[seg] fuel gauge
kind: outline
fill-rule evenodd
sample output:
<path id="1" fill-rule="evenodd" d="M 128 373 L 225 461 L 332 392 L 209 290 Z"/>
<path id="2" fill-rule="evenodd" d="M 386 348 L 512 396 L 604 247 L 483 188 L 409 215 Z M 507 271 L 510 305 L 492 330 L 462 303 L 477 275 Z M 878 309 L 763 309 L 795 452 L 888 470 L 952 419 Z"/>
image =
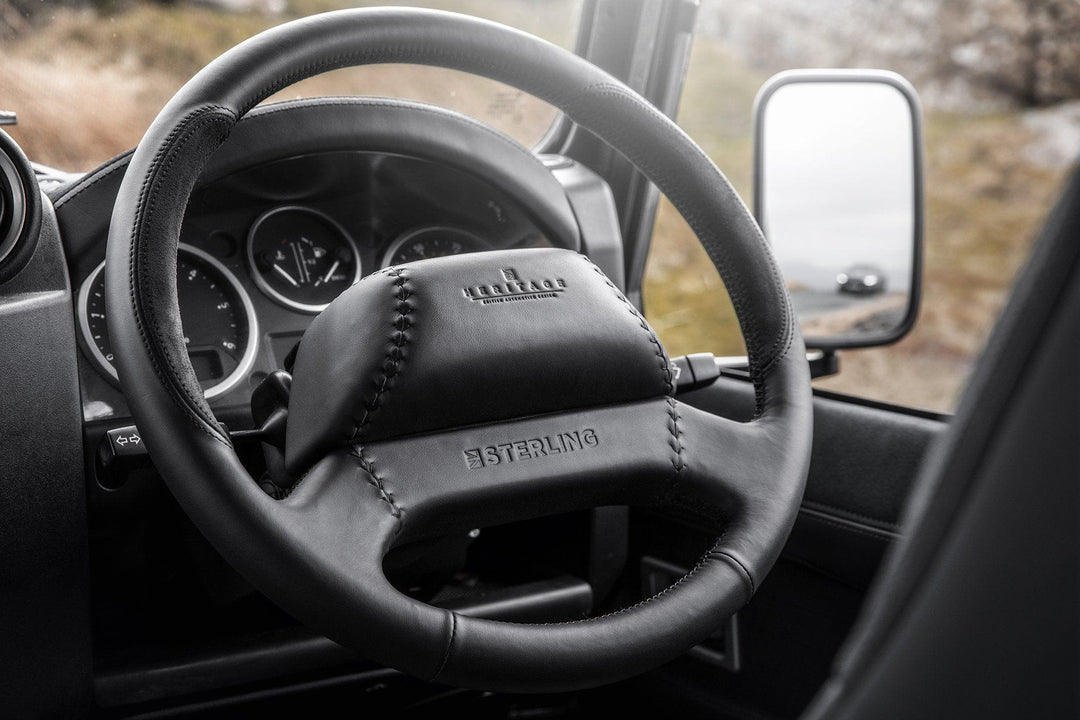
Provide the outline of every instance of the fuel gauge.
<path id="1" fill-rule="evenodd" d="M 248 237 L 248 259 L 253 278 L 263 292 L 286 307 L 303 312 L 318 313 L 343 291 L 361 278 L 361 262 L 356 246 L 345 230 L 327 215 L 313 209 L 299 206 L 284 206 L 267 211 L 253 225 Z"/>

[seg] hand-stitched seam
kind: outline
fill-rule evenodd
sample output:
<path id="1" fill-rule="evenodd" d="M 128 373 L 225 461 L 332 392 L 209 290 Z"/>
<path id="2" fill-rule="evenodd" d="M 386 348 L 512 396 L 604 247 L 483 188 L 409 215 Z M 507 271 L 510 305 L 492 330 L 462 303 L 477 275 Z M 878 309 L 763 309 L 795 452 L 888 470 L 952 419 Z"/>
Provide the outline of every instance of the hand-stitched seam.
<path id="1" fill-rule="evenodd" d="M 764 376 L 771 367 L 785 356 L 791 347 L 794 328 L 790 303 L 781 291 L 781 329 L 768 349 L 763 346 L 756 318 L 746 312 L 745 293 L 737 276 L 730 273 L 728 263 L 713 246 L 715 239 L 708 232 L 706 226 L 696 212 L 687 212 L 685 219 L 703 239 L 702 244 L 723 278 L 733 305 L 744 329 L 751 368 L 751 376 L 755 381 L 756 417 L 763 412 L 766 399 Z M 625 92 L 621 87 L 603 81 L 586 87 L 584 94 L 606 95 L 621 100 L 630 102 L 650 115 L 666 120 L 658 111 Z M 731 185 L 699 147 L 690 141 L 685 143 L 717 176 L 721 190 L 730 196 L 737 197 Z M 783 288 L 783 283 L 778 268 L 767 252 L 768 273 L 772 276 L 774 288 Z M 682 194 L 673 189 L 669 194 L 676 207 L 683 205 L 680 199 Z M 754 222 L 750 222 L 761 245 L 766 245 L 766 241 Z M 736 205 L 744 216 L 750 219 L 749 212 L 743 203 L 739 200 Z M 617 129 L 609 128 L 608 133 L 615 137 L 625 137 Z M 641 160 L 641 154 L 623 152 L 633 161 L 635 155 Z"/>
<path id="2" fill-rule="evenodd" d="M 646 334 L 655 354 L 658 358 L 661 380 L 665 388 L 665 395 L 670 397 L 674 395 L 674 384 L 670 362 L 658 338 L 643 316 L 625 297 L 608 277 L 586 256 L 580 255 L 592 268 L 621 301 L 638 322 L 641 328 Z"/>
<path id="3" fill-rule="evenodd" d="M 363 411 L 352 432 L 350 442 L 357 443 L 361 440 L 364 430 L 368 428 L 375 414 L 383 407 L 384 397 L 388 394 L 391 384 L 400 372 L 405 347 L 409 342 L 408 330 L 412 325 L 411 315 L 414 307 L 409 301 L 414 294 L 407 286 L 408 278 L 404 268 L 391 267 L 386 270 L 386 275 L 394 278 L 395 315 L 391 324 L 392 329 L 386 354 L 381 365 L 382 371 L 374 384 L 375 393 L 371 400 L 362 402 Z"/>
<path id="4" fill-rule="evenodd" d="M 161 178 L 166 177 L 179 152 L 193 135 L 198 123 L 208 116 L 211 123 L 224 123 L 228 129 L 236 120 L 227 108 L 212 105 L 198 108 L 192 111 L 173 127 L 152 160 L 140 190 L 136 215 L 133 225 L 128 269 L 131 301 L 137 328 L 156 374 L 177 406 L 205 434 L 231 448 L 231 442 L 212 418 L 205 415 L 198 399 L 192 397 L 185 386 L 178 382 L 178 370 L 161 338 L 154 298 L 145 292 L 143 275 L 137 271 L 136 263 L 146 254 L 148 242 L 145 229 L 154 213 L 158 192 L 154 189 Z M 142 304 L 146 304 L 152 316 L 154 338 L 152 343 L 144 323 Z M 162 367 L 162 359 L 168 364 L 169 369 L 166 373 Z M 225 113 L 224 117 L 219 114 L 210 117 L 211 113 Z"/>
<path id="5" fill-rule="evenodd" d="M 355 444 L 351 455 L 357 460 L 360 467 L 366 475 L 366 481 L 378 491 L 380 499 L 386 503 L 392 516 L 398 521 L 397 531 L 400 531 L 401 524 L 402 510 L 398 505 L 392 492 L 387 489 L 383 480 L 377 473 L 374 463 L 365 453 L 361 445 Z"/>
<path id="6" fill-rule="evenodd" d="M 441 675 L 447 665 L 452 653 L 453 648 L 456 635 L 457 623 L 457 613 L 451 610 L 451 630 L 445 650 L 440 663 L 430 682 L 436 682 Z"/>
<path id="7" fill-rule="evenodd" d="M 715 171 L 720 180 L 720 184 L 725 193 L 736 198 L 736 206 L 745 218 L 750 220 L 750 224 L 759 243 L 768 249 L 768 243 L 756 221 L 752 216 L 746 206 L 737 195 L 727 178 L 718 170 L 713 162 L 696 143 L 690 142 L 689 145 L 696 155 Z M 784 340 L 784 336 L 787 332 L 786 328 L 791 326 L 790 319 L 791 314 L 789 303 L 785 302 L 781 310 L 787 323 L 779 336 L 774 339 L 773 344 L 767 355 L 765 364 L 762 369 L 763 374 L 769 366 L 785 353 L 786 349 L 778 353 L 777 349 Z M 653 115 L 664 121 L 668 119 L 653 107 L 640 101 L 616 86 L 609 86 L 609 93 L 631 100 Z M 766 258 L 775 288 L 784 288 L 784 281 L 782 275 L 772 257 L 771 253 L 766 253 Z M 618 92 L 611 93 L 611 89 Z M 782 298 L 785 294 L 780 292 Z"/>
<path id="8" fill-rule="evenodd" d="M 681 430 L 679 429 L 678 422 L 681 416 L 678 411 L 678 402 L 673 398 L 669 396 L 666 400 L 667 404 L 668 422 L 668 430 L 671 437 L 669 441 L 669 445 L 675 453 L 672 462 L 677 477 L 685 467 L 683 456 L 684 447 Z"/>
<path id="9" fill-rule="evenodd" d="M 300 486 L 315 470 L 315 466 L 313 465 L 294 483 L 289 487 L 280 489 L 280 492 L 275 495 L 270 495 L 276 500 L 285 500 L 300 487 Z"/>
<path id="10" fill-rule="evenodd" d="M 216 422 L 205 414 L 198 398 L 192 396 L 182 383 L 175 383 L 180 371 L 162 338 L 155 297 L 145 291 L 143 285 L 144 279 L 141 274 L 133 278 L 139 285 L 139 298 L 148 308 L 153 327 L 154 340 L 160 353 L 156 353 L 143 332 L 143 319 L 140 312 L 138 325 L 146 346 L 150 351 L 156 373 L 166 384 L 174 400 L 190 418 L 193 412 L 211 428 L 216 427 Z M 167 176 L 180 151 L 193 135 L 198 122 L 209 113 L 196 111 L 189 115 L 192 121 L 188 130 L 173 143 L 173 132 L 156 155 L 149 177 L 153 183 L 160 178 Z M 139 227 L 140 254 L 146 251 L 146 233 L 142 231 L 143 226 L 150 224 L 155 211 L 158 196 L 158 192 L 151 192 L 148 202 L 140 205 L 142 212 Z M 160 364 L 162 359 L 167 363 L 169 372 L 163 376 Z M 210 117 L 210 123 L 221 122 L 224 118 Z M 166 157 L 164 165 L 155 167 L 162 156 Z M 180 128 L 179 124 L 174 133 Z"/>
<path id="11" fill-rule="evenodd" d="M 755 400 L 755 410 L 752 420 L 758 419 L 764 412 L 767 399 L 767 390 L 765 382 L 767 376 L 777 364 L 787 356 L 795 337 L 795 326 L 794 317 L 789 315 L 787 321 L 785 332 L 787 339 L 782 351 L 760 370 L 759 380 L 754 380 Z"/>
<path id="12" fill-rule="evenodd" d="M 748 347 L 748 353 L 752 358 L 757 355 L 760 349 L 755 318 L 745 312 L 745 302 L 738 278 L 730 270 L 726 258 L 717 253 L 711 245 L 714 240 L 707 231 L 699 234 L 699 239 L 703 233 L 706 241 L 702 243 L 706 251 L 723 278 L 733 305 L 744 329 Z M 655 109 L 631 96 L 619 87 L 606 83 L 597 83 L 585 89 L 584 94 L 595 93 L 601 95 L 607 95 L 623 101 L 630 101 L 634 106 L 659 119 L 662 117 Z M 691 228 L 707 228 L 696 212 L 688 212 L 683 216 Z M 683 194 L 676 189 L 667 191 L 676 207 L 684 204 L 679 201 Z M 720 174 L 721 188 L 730 195 L 735 192 Z M 625 134 L 614 128 L 609 133 L 618 137 L 627 138 Z M 633 161 L 643 159 L 641 154 L 633 153 L 627 156 Z M 700 157 L 704 157 L 699 148 L 696 152 Z M 709 160 L 707 165 L 716 168 Z M 622 143 L 631 148 L 631 143 Z"/>
<path id="13" fill-rule="evenodd" d="M 554 625 L 571 625 L 588 623 L 607 618 L 615 617 L 635 610 L 659 599 L 677 588 L 696 574 L 711 560 L 724 536 L 723 533 L 712 546 L 688 572 L 667 587 L 648 598 L 642 600 L 630 606 L 598 616 L 576 620 L 551 623 L 535 623 L 539 625 L 549 626 Z"/>
<path id="14" fill-rule="evenodd" d="M 126 151 L 112 160 L 107 168 L 98 173 L 92 180 L 87 181 L 87 178 L 82 178 L 72 187 L 64 192 L 54 203 L 54 207 L 57 211 L 90 188 L 113 175 L 118 171 L 126 169 L 129 163 L 134 151 Z"/>

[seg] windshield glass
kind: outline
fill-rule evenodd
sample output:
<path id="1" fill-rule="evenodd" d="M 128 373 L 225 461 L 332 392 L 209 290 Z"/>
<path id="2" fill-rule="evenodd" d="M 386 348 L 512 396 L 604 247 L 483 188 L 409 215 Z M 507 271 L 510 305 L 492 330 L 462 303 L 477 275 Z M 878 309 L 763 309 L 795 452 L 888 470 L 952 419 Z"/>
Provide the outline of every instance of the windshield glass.
<path id="1" fill-rule="evenodd" d="M 85 171 L 135 145 L 162 106 L 190 77 L 219 54 L 253 34 L 296 17 L 340 8 L 386 4 L 367 0 L 164 0 L 157 2 L 114 0 L 0 0 L 0 108 L 17 112 L 19 125 L 9 130 L 32 160 L 69 171 Z M 373 95 L 405 98 L 438 104 L 479 118 L 529 146 L 539 141 L 555 117 L 555 109 L 523 93 L 491 81 L 446 70 L 413 66 L 385 65 L 332 72 L 289 87 L 270 100 L 329 95 Z M 572 45 L 582 0 L 425 0 L 421 2 L 400 0 L 395 4 L 431 7 L 465 13 L 511 25 L 564 46 Z"/>

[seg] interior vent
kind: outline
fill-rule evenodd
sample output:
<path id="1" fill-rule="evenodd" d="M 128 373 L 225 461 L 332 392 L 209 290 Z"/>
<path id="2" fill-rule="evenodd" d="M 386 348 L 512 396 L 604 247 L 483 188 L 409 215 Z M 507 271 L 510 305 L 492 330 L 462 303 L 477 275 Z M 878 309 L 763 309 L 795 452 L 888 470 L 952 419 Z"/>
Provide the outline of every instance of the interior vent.
<path id="1" fill-rule="evenodd" d="M 40 227 L 41 205 L 40 195 L 31 165 L 19 147 L 8 134 L 0 130 L 0 284 L 14 276 L 26 263 L 33 253 Z"/>

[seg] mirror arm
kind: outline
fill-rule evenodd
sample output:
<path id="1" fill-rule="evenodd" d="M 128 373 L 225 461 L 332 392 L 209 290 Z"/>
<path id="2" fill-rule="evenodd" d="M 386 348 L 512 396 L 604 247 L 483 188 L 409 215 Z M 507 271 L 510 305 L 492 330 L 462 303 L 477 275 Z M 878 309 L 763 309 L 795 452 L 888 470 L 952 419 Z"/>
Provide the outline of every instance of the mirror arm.
<path id="1" fill-rule="evenodd" d="M 839 373 L 839 354 L 834 350 L 811 350 L 807 352 L 807 358 L 810 366 L 811 378 L 813 379 L 835 375 Z"/>

